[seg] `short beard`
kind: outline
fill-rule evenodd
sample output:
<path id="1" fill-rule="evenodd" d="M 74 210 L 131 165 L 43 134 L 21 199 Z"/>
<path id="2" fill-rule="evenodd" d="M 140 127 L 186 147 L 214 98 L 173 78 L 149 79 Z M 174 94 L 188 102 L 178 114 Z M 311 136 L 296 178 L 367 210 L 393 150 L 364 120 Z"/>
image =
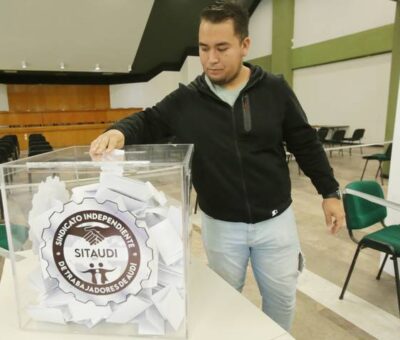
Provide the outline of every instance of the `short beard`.
<path id="1" fill-rule="evenodd" d="M 240 73 L 241 69 L 242 69 L 242 65 L 241 65 L 236 73 L 231 76 L 232 77 L 220 79 L 219 80 L 215 80 L 209 77 L 210 81 L 215 85 L 219 86 L 223 86 L 228 84 L 230 83 L 237 78 Z"/>

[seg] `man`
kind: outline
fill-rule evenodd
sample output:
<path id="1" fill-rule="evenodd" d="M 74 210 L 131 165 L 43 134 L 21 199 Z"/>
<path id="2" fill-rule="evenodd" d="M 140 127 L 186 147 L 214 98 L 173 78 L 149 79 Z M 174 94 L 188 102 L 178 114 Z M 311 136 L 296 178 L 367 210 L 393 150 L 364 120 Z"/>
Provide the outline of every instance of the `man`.
<path id="1" fill-rule="evenodd" d="M 302 265 L 302 259 L 295 221 L 291 205 L 289 172 L 285 159 L 284 142 L 295 157 L 305 174 L 310 177 L 318 192 L 324 197 L 322 205 L 330 232 L 334 234 L 342 227 L 344 218 L 343 208 L 337 196 L 338 184 L 334 178 L 325 153 L 294 94 L 282 78 L 265 72 L 260 68 L 243 62 L 251 44 L 248 35 L 248 16 L 241 6 L 228 2 L 218 2 L 202 10 L 199 31 L 199 53 L 204 73 L 188 86 L 182 85 L 155 106 L 117 122 L 113 127 L 92 142 L 91 153 L 96 154 L 122 147 L 126 144 L 150 143 L 168 136 L 176 136 L 176 143 L 193 143 L 195 147 L 192 166 L 193 182 L 202 212 L 202 235 L 210 267 L 240 292 L 243 287 L 247 265 L 250 259 L 263 301 L 262 310 L 288 331 L 294 314 L 297 277 Z"/>

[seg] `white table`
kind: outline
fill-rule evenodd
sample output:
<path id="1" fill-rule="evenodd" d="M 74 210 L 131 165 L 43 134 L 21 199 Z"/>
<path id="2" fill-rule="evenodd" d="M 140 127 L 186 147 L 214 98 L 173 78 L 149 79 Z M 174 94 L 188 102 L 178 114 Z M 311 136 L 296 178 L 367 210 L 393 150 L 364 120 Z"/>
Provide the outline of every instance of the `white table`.
<path id="1" fill-rule="evenodd" d="M 231 287 L 223 280 L 206 266 L 193 259 L 190 265 L 189 289 L 189 340 L 244 340 L 293 339 L 290 335 L 238 292 Z M 100 335 L 83 335 L 67 333 L 30 332 L 18 329 L 10 260 L 5 260 L 3 273 L 0 283 L 0 338 L 6 340 L 70 340 L 74 339 L 89 340 L 100 340 L 123 339 L 125 337 L 120 337 Z M 144 339 L 146 338 L 128 336 L 126 339 Z"/>

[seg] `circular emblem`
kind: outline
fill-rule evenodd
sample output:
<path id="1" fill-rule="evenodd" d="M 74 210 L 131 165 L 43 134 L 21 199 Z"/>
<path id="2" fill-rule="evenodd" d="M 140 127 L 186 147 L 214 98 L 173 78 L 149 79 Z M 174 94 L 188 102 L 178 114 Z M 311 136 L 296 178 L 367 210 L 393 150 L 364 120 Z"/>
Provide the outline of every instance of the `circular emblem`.
<path id="1" fill-rule="evenodd" d="M 153 250 L 146 244 L 149 237 L 146 229 L 137 225 L 135 216 L 127 211 L 120 211 L 116 203 L 109 201 L 102 203 L 97 202 L 95 198 L 89 196 L 78 203 L 71 201 L 65 204 L 63 212 L 54 212 L 49 218 L 50 226 L 43 230 L 42 238 L 43 244 L 40 253 L 50 277 L 57 279 L 60 289 L 67 293 L 73 293 L 76 299 L 82 302 L 92 301 L 97 305 L 106 305 L 112 301 L 118 303 L 125 301 L 130 293 L 136 295 L 142 289 L 142 282 L 150 277 L 151 271 L 148 265 L 153 259 Z"/>

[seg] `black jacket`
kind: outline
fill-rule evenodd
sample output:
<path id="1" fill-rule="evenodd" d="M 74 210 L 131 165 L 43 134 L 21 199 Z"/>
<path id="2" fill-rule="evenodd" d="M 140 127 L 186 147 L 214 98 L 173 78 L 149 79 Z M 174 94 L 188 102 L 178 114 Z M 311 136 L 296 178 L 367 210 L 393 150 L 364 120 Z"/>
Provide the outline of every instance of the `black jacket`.
<path id="1" fill-rule="evenodd" d="M 176 143 L 193 143 L 195 147 L 192 166 L 193 183 L 197 192 L 200 207 L 208 215 L 221 220 L 238 222 L 255 223 L 278 215 L 291 204 L 291 187 L 289 173 L 283 143 L 286 142 L 288 150 L 294 154 L 303 172 L 310 177 L 319 194 L 328 194 L 337 190 L 338 184 L 334 178 L 325 153 L 312 127 L 308 124 L 306 116 L 293 92 L 282 78 L 265 72 L 259 67 L 245 64 L 251 68 L 251 76 L 248 83 L 241 92 L 233 108 L 218 98 L 209 88 L 205 81 L 204 73 L 187 86 L 180 84 L 179 88 L 153 107 L 132 115 L 116 123 L 112 128 L 120 130 L 125 136 L 127 144 L 136 144 L 151 143 L 169 136 L 176 136 Z"/>

